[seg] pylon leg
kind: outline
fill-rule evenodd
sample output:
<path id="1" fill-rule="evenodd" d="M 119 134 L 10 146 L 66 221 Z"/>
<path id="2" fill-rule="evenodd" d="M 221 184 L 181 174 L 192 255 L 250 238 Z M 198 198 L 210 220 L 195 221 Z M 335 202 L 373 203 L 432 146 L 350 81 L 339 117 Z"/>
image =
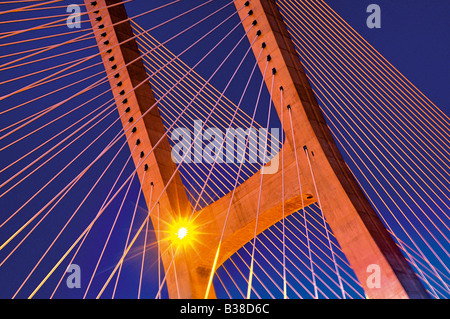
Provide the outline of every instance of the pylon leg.
<path id="1" fill-rule="evenodd" d="M 283 87 L 284 106 L 279 104 L 281 91 L 274 90 L 273 101 L 279 115 L 281 116 L 281 107 L 291 106 L 294 130 L 294 136 L 286 130 L 286 143 L 293 149 L 293 139 L 295 139 L 297 149 L 293 150 L 297 152 L 307 189 L 316 189 L 311 183 L 315 182 L 322 210 L 341 247 L 369 298 L 428 298 L 428 294 L 366 198 L 344 161 L 335 143 L 319 107 L 277 6 L 275 0 L 250 0 L 248 9 L 239 12 L 243 25 L 246 31 L 255 20 L 256 27 L 254 32 L 249 32 L 248 37 L 251 42 L 258 29 L 262 33 L 253 49 L 256 57 L 259 52 L 261 43 L 265 42 L 267 54 L 271 56 L 269 69 L 276 68 L 275 87 Z M 378 265 L 381 270 L 381 288 L 372 288 L 367 286 L 368 270 L 369 265 Z M 311 179 L 310 169 L 306 159 L 305 147 L 311 159 L 311 164 L 315 180 Z M 237 8 L 241 8 L 246 1 L 240 0 L 234 2 Z M 289 111 L 283 112 L 285 123 L 289 123 Z M 267 87 L 271 87 L 271 73 L 265 80 Z M 260 70 L 264 70 L 266 59 L 259 61 Z M 253 11 L 252 19 L 242 19 L 247 16 L 249 10 Z"/>
<path id="2" fill-rule="evenodd" d="M 154 150 L 153 147 L 166 132 L 157 105 L 141 119 L 137 121 L 146 111 L 156 103 L 140 54 L 124 7 L 121 0 L 100 0 L 96 1 L 84 0 L 98 45 L 119 113 L 124 114 L 121 118 L 133 159 L 137 168 L 137 172 L 148 207 L 153 207 L 155 199 L 167 188 L 160 200 L 159 220 L 160 230 L 156 226 L 158 222 L 156 210 L 152 212 L 151 219 L 160 244 L 162 261 L 167 274 L 166 281 L 170 298 L 197 298 L 204 297 L 204 279 L 201 271 L 196 270 L 196 265 L 192 265 L 182 249 L 177 252 L 175 259 L 175 267 L 169 267 L 172 260 L 169 237 L 170 233 L 169 225 L 179 219 L 189 215 L 191 211 L 190 204 L 180 177 L 177 172 L 169 185 L 168 181 L 175 172 L 176 166 L 171 157 L 171 149 L 168 139 L 164 138 Z M 151 153 L 143 163 L 142 160 L 151 150 Z M 213 289 L 209 297 L 215 297 Z M 178 274 L 175 279 L 175 269 Z M 152 192 L 155 196 L 151 199 Z"/>

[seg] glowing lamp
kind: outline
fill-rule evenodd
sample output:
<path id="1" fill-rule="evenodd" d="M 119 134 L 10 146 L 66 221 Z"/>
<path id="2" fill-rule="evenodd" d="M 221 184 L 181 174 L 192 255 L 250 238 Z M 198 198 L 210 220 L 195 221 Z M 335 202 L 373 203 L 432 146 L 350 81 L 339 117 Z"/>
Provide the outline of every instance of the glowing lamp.
<path id="1" fill-rule="evenodd" d="M 180 240 L 184 239 L 187 235 L 188 231 L 186 227 L 181 227 L 176 234 L 178 239 Z"/>

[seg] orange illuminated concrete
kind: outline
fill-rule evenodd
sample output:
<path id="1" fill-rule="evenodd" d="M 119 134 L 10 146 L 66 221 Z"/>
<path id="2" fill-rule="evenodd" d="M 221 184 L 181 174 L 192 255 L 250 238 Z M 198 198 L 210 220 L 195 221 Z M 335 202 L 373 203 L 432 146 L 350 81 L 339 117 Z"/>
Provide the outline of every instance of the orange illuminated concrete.
<path id="1" fill-rule="evenodd" d="M 242 20 L 247 14 L 249 9 L 253 11 L 253 15 L 242 22 L 246 31 L 254 20 L 258 21 L 253 31 L 248 34 L 249 40 L 253 39 L 258 29 L 262 32 L 253 49 L 256 57 L 259 52 L 261 43 L 265 42 L 267 55 L 270 55 L 269 70 L 276 67 L 275 88 L 283 87 L 284 106 L 280 105 L 280 90 L 275 90 L 273 100 L 278 113 L 281 117 L 281 107 L 291 105 L 295 139 L 301 170 L 305 176 L 306 190 L 311 191 L 314 187 L 311 182 L 306 156 L 303 147 L 307 147 L 312 162 L 312 166 L 323 212 L 332 230 L 369 298 L 427 298 L 428 294 L 394 242 L 361 190 L 340 154 L 322 114 L 278 9 L 274 0 L 249 1 L 248 10 L 241 10 L 239 14 Z M 367 267 L 373 263 L 381 267 L 381 288 L 369 288 L 366 283 L 368 276 Z M 293 148 L 293 137 L 285 124 L 285 130 L 287 135 L 285 147 Z M 284 110 L 284 124 L 289 122 L 289 113 Z M 264 70 L 266 62 L 264 58 L 259 63 L 260 70 Z M 272 74 L 266 76 L 266 85 L 270 87 Z M 242 7 L 246 1 L 235 1 L 236 8 Z"/>
<path id="2" fill-rule="evenodd" d="M 242 22 L 245 30 L 249 29 L 253 21 L 258 21 L 247 36 L 252 42 L 258 30 L 262 32 L 252 49 L 257 57 L 264 41 L 266 46 L 258 67 L 263 71 L 266 65 L 267 55 L 271 56 L 265 82 L 270 89 L 272 78 L 272 68 L 276 69 L 273 101 L 279 116 L 283 107 L 284 125 L 286 140 L 283 146 L 285 190 L 283 199 L 281 189 L 281 167 L 277 173 L 263 176 L 262 192 L 258 225 L 258 234 L 283 218 L 282 205 L 285 204 L 285 216 L 294 213 L 302 207 L 302 199 L 305 206 L 318 201 L 304 149 L 307 146 L 324 215 L 369 298 L 428 298 L 427 293 L 395 244 L 362 192 L 341 156 L 330 133 L 274 1 L 250 1 L 250 5 L 239 12 L 242 21 L 250 9 L 254 13 Z M 153 208 L 154 201 L 167 185 L 167 189 L 160 200 L 160 218 L 158 223 L 155 209 L 152 213 L 152 222 L 161 244 L 160 250 L 167 275 L 167 284 L 171 298 L 204 298 L 226 216 L 228 217 L 215 270 L 235 252 L 253 238 L 260 186 L 260 171 L 236 188 L 232 202 L 230 193 L 195 214 L 194 222 L 197 235 L 195 247 L 179 245 L 168 249 L 170 224 L 179 217 L 188 216 L 191 210 L 181 179 L 178 175 L 168 184 L 176 166 L 171 159 L 169 142 L 165 137 L 143 164 L 148 164 L 144 179 L 144 167 L 141 163 L 140 152 L 147 154 L 165 133 L 157 106 L 139 122 L 129 122 L 129 117 L 138 118 L 155 102 L 149 82 L 132 92 L 147 76 L 140 60 L 122 69 L 125 64 L 140 56 L 134 39 L 119 47 L 117 43 L 131 38 L 133 34 L 127 20 L 113 28 L 111 24 L 126 20 L 126 13 L 122 5 L 105 9 L 101 8 L 122 1 L 102 0 L 94 8 L 89 1 L 85 1 L 88 11 L 100 8 L 99 13 L 91 13 L 90 17 L 94 30 L 98 30 L 99 25 L 104 24 L 104 30 L 95 34 L 101 52 L 112 49 L 111 53 L 102 52 L 102 58 L 110 79 L 119 112 L 125 130 L 132 126 L 137 128 L 135 134 L 128 130 L 129 144 L 148 205 Z M 381 269 L 381 288 L 367 288 L 366 281 L 368 276 L 367 267 L 377 263 Z M 303 194 L 300 194 L 294 151 L 298 155 Z M 287 104 L 291 107 L 294 132 L 292 136 Z M 122 89 L 126 91 L 127 105 L 123 105 Z M 238 0 L 234 4 L 240 9 L 246 1 Z M 281 87 L 283 87 L 283 105 L 280 102 Z M 175 262 L 171 263 L 174 251 L 177 250 Z M 213 288 L 208 297 L 215 297 Z M 132 110 L 128 113 L 124 113 L 127 106 Z M 136 147 L 137 137 L 142 142 Z M 117 87 L 118 81 L 122 81 L 122 87 Z M 151 189 L 150 183 L 153 183 L 153 197 Z M 109 61 L 113 54 L 116 60 Z M 101 15 L 102 21 L 95 21 Z M 108 32 L 105 38 L 101 32 Z M 116 70 L 110 69 L 116 63 Z M 119 78 L 113 78 L 118 71 Z M 295 138 L 296 149 L 292 146 Z"/>
<path id="3" fill-rule="evenodd" d="M 179 174 L 176 173 L 172 181 L 168 183 L 175 171 L 176 166 L 171 157 L 171 149 L 168 139 L 164 136 L 165 130 L 157 105 L 141 119 L 137 120 L 156 103 L 148 78 L 124 7 L 121 0 L 101 0 L 92 5 L 93 1 L 85 0 L 86 6 L 111 87 L 132 155 L 142 187 L 144 196 L 149 207 L 153 207 L 157 198 L 163 193 L 159 201 L 159 219 L 160 229 L 157 231 L 158 219 L 157 209 L 153 210 L 151 219 L 160 243 L 160 250 L 163 263 L 166 267 L 171 263 L 173 251 L 169 248 L 169 224 L 181 216 L 185 216 L 191 212 L 189 202 Z M 196 281 L 190 279 L 190 270 L 193 266 L 186 262 L 182 253 L 178 253 L 175 265 L 167 273 L 167 282 L 170 296 L 176 298 L 178 294 L 175 282 L 175 269 L 178 277 L 178 285 L 181 290 L 180 297 L 191 298 L 192 284 Z M 153 148 L 159 140 L 157 147 Z"/>

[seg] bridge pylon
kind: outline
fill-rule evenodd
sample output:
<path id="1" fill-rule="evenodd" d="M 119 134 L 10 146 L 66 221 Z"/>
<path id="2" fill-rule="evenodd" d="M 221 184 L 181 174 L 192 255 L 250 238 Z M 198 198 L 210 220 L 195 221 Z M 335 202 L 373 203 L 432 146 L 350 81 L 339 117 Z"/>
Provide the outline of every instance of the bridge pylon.
<path id="1" fill-rule="evenodd" d="M 248 36 L 251 43 L 259 30 L 259 35 L 252 48 L 256 58 L 265 42 L 264 53 L 258 62 L 262 74 L 270 54 L 269 70 L 275 70 L 274 81 L 273 103 L 285 126 L 285 140 L 283 145 L 285 190 L 283 199 L 281 193 L 282 171 L 263 176 L 258 223 L 258 234 L 282 219 L 282 205 L 286 216 L 318 201 L 326 219 L 349 262 L 369 298 L 428 298 L 428 294 L 366 198 L 340 154 L 320 109 L 285 25 L 274 0 L 235 0 L 236 8 L 248 7 L 238 12 L 245 30 L 254 25 Z M 147 76 L 124 8 L 120 0 L 101 0 L 93 2 L 85 0 L 92 26 L 96 32 L 96 38 L 120 114 L 124 128 L 135 127 L 136 131 L 129 130 L 127 134 L 129 144 L 148 205 L 152 207 L 156 196 L 168 187 L 159 202 L 159 217 L 152 211 L 151 219 L 160 244 L 160 251 L 167 276 L 166 281 L 170 298 L 204 298 L 210 274 L 247 242 L 253 240 L 261 177 L 261 170 L 238 186 L 233 194 L 229 193 L 194 215 L 200 244 L 193 249 L 189 245 L 176 247 L 169 242 L 171 224 L 190 215 L 191 209 L 180 176 L 176 172 L 174 179 L 168 183 L 176 168 L 171 158 L 170 144 L 165 137 L 153 150 L 165 131 L 157 106 L 140 121 L 132 122 L 149 109 L 155 102 L 150 84 L 139 85 Z M 368 270 L 369 265 L 379 265 L 381 284 L 379 288 L 367 286 Z M 271 88 L 272 72 L 268 72 L 265 78 L 266 85 Z M 142 155 L 152 150 L 152 154 L 141 164 Z M 302 185 L 302 193 L 298 182 L 297 163 L 299 168 Z M 215 297 L 214 289 L 210 289 L 209 298 Z M 227 218 L 225 229 L 222 237 L 223 224 Z M 246 16 L 251 9 L 251 20 Z M 291 117 L 293 123 L 291 131 L 290 121 Z M 174 249 L 177 253 L 173 260 Z"/>

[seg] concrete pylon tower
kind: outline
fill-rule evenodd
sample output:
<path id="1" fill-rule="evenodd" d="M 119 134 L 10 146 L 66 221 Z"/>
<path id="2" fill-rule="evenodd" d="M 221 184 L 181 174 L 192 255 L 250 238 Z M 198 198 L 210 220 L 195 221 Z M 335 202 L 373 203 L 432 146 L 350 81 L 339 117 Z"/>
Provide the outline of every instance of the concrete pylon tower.
<path id="1" fill-rule="evenodd" d="M 275 69 L 273 103 L 284 123 L 290 123 L 289 111 L 293 121 L 293 131 L 285 129 L 286 138 L 283 147 L 285 193 L 281 199 L 281 170 L 274 174 L 264 176 L 258 223 L 258 234 L 282 219 L 282 206 L 284 202 L 286 216 L 319 200 L 322 211 L 350 264 L 369 298 L 429 298 L 427 293 L 364 195 L 344 161 L 327 126 L 291 40 L 274 0 L 235 0 L 235 6 L 249 8 L 238 11 L 245 31 L 255 24 L 248 34 L 250 41 L 261 31 L 252 48 L 256 58 L 264 42 L 264 53 L 258 62 L 262 73 L 267 63 L 266 55 L 270 55 L 269 70 Z M 142 164 L 142 159 L 164 135 L 165 130 L 157 108 L 153 108 L 142 120 L 136 121 L 155 101 L 137 46 L 124 8 L 120 0 L 106 0 L 92 1 L 84 0 L 120 114 L 127 113 L 121 119 L 127 134 L 129 144 L 148 205 L 152 208 L 156 197 L 168 186 L 159 203 L 159 217 L 152 211 L 151 219 L 160 244 L 160 251 L 167 276 L 166 280 L 170 298 L 204 298 L 213 265 L 217 268 L 247 242 L 253 239 L 261 176 L 260 171 L 236 188 L 230 207 L 231 192 L 195 214 L 196 231 L 200 234 L 202 244 L 192 249 L 188 246 L 170 246 L 170 225 L 191 214 L 191 209 L 180 177 L 176 174 L 172 181 L 168 183 L 176 168 L 171 158 L 170 144 L 165 137 Z M 371 288 L 367 287 L 368 265 L 379 265 L 381 272 L 381 288 Z M 228 214 L 228 219 L 217 259 L 216 254 L 225 219 Z M 302 194 L 299 188 L 295 153 L 297 155 L 302 183 Z M 266 85 L 270 88 L 273 74 L 269 71 L 265 79 Z M 213 288 L 207 297 L 216 297 Z M 252 9 L 251 19 L 244 19 Z M 284 94 L 281 106 L 280 94 Z M 178 252 L 173 260 L 174 249 Z"/>

